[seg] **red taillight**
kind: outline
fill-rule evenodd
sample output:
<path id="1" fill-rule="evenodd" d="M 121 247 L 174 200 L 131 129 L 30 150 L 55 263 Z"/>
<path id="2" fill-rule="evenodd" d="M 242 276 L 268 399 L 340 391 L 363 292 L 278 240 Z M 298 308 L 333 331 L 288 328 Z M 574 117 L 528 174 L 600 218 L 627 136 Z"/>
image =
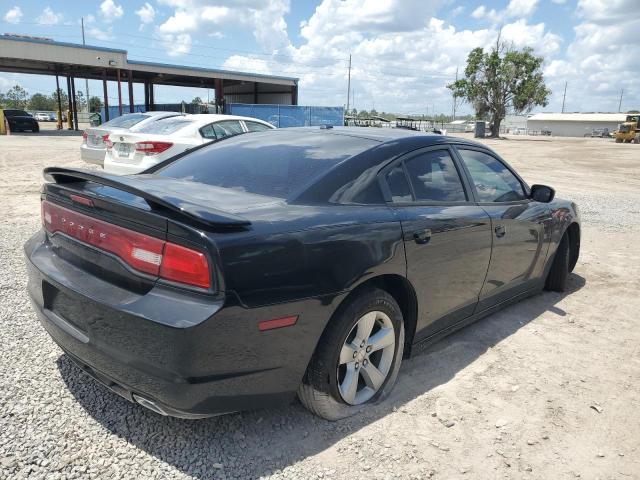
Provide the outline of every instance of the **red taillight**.
<path id="1" fill-rule="evenodd" d="M 85 143 L 88 137 L 88 133 L 85 131 L 84 130 L 82 136 L 84 142 L 85 140 Z"/>
<path id="2" fill-rule="evenodd" d="M 206 288 L 210 288 L 210 275 L 207 258 L 203 253 L 175 244 L 167 242 L 165 246 L 160 271 L 160 277 L 168 280 Z"/>
<path id="3" fill-rule="evenodd" d="M 109 139 L 109 135 L 107 134 L 102 137 L 104 143 L 106 148 L 108 149 L 112 149 L 113 147 L 113 142 Z"/>
<path id="4" fill-rule="evenodd" d="M 173 146 L 173 143 L 169 142 L 153 141 L 144 141 L 135 143 L 135 150 L 138 152 L 143 153 L 147 155 L 152 155 L 156 154 L 161 153 Z"/>
<path id="5" fill-rule="evenodd" d="M 211 287 L 210 272 L 207 257 L 201 252 L 121 227 L 59 206 L 45 200 L 42 204 L 42 217 L 45 228 L 51 233 L 60 232 L 85 243 L 115 255 L 136 270 L 174 282 L 205 288 Z"/>
<path id="6" fill-rule="evenodd" d="M 101 139 L 103 143 L 107 144 L 105 143 L 107 142 L 109 138 L 109 134 L 104 134 L 106 135 L 102 135 Z"/>

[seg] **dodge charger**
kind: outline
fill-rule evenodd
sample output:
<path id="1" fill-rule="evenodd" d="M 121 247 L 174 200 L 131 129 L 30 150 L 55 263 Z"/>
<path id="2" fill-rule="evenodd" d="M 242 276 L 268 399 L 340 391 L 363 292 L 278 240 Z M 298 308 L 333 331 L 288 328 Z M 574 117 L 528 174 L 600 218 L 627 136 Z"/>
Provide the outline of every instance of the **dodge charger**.
<path id="1" fill-rule="evenodd" d="M 432 342 L 497 310 L 544 289 L 563 291 L 580 252 L 580 223 L 576 204 L 556 198 L 552 187 L 528 184 L 498 155 L 484 145 L 459 138 L 394 129 L 308 127 L 257 132 L 219 140 L 163 162 L 137 175 L 119 176 L 81 169 L 47 168 L 41 197 L 42 227 L 25 245 L 29 276 L 28 291 L 41 324 L 70 359 L 91 376 L 122 396 L 162 415 L 196 418 L 287 403 L 297 395 L 308 410 L 331 421 L 350 416 L 379 402 L 390 394 L 402 363 L 417 343 Z"/>

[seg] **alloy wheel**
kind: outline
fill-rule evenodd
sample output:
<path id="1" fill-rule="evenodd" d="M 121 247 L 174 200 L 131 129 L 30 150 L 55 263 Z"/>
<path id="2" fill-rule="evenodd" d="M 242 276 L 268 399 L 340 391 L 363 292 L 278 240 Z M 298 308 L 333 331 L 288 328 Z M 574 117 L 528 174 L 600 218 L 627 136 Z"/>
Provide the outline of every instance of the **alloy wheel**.
<path id="1" fill-rule="evenodd" d="M 364 403 L 372 398 L 383 385 L 391 369 L 394 357 L 396 333 L 390 317 L 382 311 L 371 311 L 360 317 L 347 336 L 341 349 L 337 369 L 338 390 L 343 400 L 348 404 L 356 405 Z"/>

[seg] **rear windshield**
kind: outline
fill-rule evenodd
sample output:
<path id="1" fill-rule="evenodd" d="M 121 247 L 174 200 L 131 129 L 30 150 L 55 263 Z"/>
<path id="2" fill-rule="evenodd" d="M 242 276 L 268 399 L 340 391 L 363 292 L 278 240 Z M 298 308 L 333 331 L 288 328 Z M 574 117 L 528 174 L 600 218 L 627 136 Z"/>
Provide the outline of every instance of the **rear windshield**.
<path id="1" fill-rule="evenodd" d="M 141 114 L 126 114 L 108 121 L 100 126 L 107 127 L 130 128 L 135 125 L 139 123 L 149 117 L 149 115 Z"/>
<path id="2" fill-rule="evenodd" d="M 153 122 L 136 129 L 136 132 L 139 132 L 153 134 L 165 134 L 163 135 L 171 134 L 193 123 L 192 121 L 185 117 L 171 117 Z"/>
<path id="3" fill-rule="evenodd" d="M 194 181 L 214 186 L 235 189 L 255 194 L 284 198 L 306 185 L 343 160 L 370 148 L 379 143 L 373 140 L 355 137 L 289 129 L 287 130 L 275 130 L 231 137 L 195 151 L 169 164 L 156 172 L 160 176 Z"/>

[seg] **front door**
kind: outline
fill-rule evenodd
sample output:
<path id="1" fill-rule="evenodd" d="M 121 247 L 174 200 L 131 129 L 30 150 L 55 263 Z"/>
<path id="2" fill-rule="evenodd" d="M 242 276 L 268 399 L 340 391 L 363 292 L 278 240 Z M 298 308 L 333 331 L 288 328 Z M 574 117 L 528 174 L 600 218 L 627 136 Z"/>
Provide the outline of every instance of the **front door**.
<path id="1" fill-rule="evenodd" d="M 456 166 L 450 148 L 436 147 L 411 153 L 391 166 L 383 175 L 392 206 L 402 223 L 407 265 L 407 277 L 415 288 L 418 299 L 418 323 L 416 331 L 416 340 L 420 340 L 454 324 L 472 314 L 477 304 L 489 263 L 491 251 L 491 222 L 487 213 L 471 201 L 471 195 Z"/>
<path id="2" fill-rule="evenodd" d="M 551 218 L 549 206 L 529 199 L 525 185 L 500 159 L 486 151 L 469 147 L 458 146 L 457 151 L 470 177 L 478 203 L 490 216 L 493 239 L 491 260 L 484 286 L 480 295 L 478 311 L 482 310 L 529 289 L 541 281 L 551 232 Z"/>

